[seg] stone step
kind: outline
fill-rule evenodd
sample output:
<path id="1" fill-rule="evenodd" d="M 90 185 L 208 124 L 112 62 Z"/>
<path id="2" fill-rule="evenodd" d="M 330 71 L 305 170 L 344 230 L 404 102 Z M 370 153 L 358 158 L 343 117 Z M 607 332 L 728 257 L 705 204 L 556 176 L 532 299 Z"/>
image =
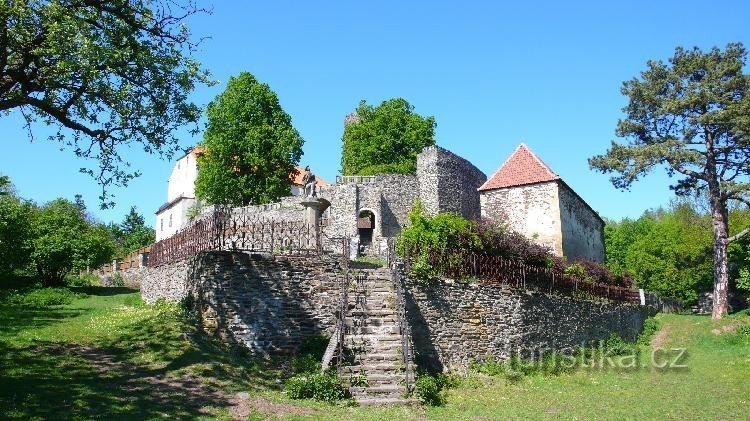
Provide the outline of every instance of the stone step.
<path id="1" fill-rule="evenodd" d="M 399 326 L 398 318 L 394 315 L 395 316 L 384 316 L 368 318 L 369 317 L 360 317 L 356 318 L 352 317 L 345 317 L 344 324 L 345 322 L 345 326 L 358 326 L 362 325 L 367 326 Z"/>
<path id="2" fill-rule="evenodd" d="M 362 406 L 398 406 L 417 405 L 420 403 L 418 399 L 410 398 L 380 398 L 372 397 L 370 398 L 361 398 L 357 399 L 357 403 Z"/>
<path id="3" fill-rule="evenodd" d="M 358 309 L 349 309 L 347 317 L 365 316 L 368 317 L 386 317 L 390 316 L 397 317 L 396 309 L 381 309 L 365 309 L 360 308 Z"/>
<path id="4" fill-rule="evenodd" d="M 347 335 L 362 335 L 375 334 L 400 335 L 401 331 L 399 325 L 386 326 L 355 326 L 347 327 L 346 332 Z"/>
<path id="5" fill-rule="evenodd" d="M 342 374 L 363 374 L 368 375 L 377 374 L 403 374 L 405 370 L 399 359 L 398 361 L 378 361 L 378 363 L 370 362 L 363 362 L 362 364 L 358 364 L 342 367 Z"/>
<path id="6" fill-rule="evenodd" d="M 379 386 L 357 387 L 350 387 L 349 390 L 352 396 L 384 396 L 382 395 L 397 397 L 403 397 L 406 392 L 405 386 L 401 385 L 390 385 L 388 386 Z"/>
<path id="7" fill-rule="evenodd" d="M 389 373 L 385 374 L 377 373 L 373 373 L 366 375 L 368 387 L 376 386 L 385 384 L 388 385 L 402 385 L 405 381 L 406 377 L 404 373 L 397 374 L 395 373 Z"/>

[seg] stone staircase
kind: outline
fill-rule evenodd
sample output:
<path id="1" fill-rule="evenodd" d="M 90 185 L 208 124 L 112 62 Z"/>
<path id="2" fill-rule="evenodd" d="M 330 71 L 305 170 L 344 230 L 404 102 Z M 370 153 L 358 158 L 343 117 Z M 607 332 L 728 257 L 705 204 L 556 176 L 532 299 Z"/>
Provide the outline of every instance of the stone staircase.
<path id="1" fill-rule="evenodd" d="M 397 305 L 397 298 L 390 272 L 387 268 L 354 270 L 348 294 L 348 308 L 345 316 L 343 344 L 346 356 L 346 363 L 339 368 L 339 373 L 344 382 L 351 385 L 349 389 L 355 400 L 362 405 L 400 405 L 414 403 L 418 401 L 407 397 L 407 375 L 412 386 L 414 381 L 413 364 L 406 364 L 402 352 L 403 340 Z"/>

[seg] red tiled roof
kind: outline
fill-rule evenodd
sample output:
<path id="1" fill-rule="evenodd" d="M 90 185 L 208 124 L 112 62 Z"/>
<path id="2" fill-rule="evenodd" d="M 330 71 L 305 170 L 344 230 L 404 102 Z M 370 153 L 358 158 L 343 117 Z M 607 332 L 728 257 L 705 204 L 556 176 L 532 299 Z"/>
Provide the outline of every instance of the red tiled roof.
<path id="1" fill-rule="evenodd" d="M 302 181 L 305 171 L 303 167 L 296 166 L 294 171 L 290 175 L 290 179 L 293 184 L 299 186 L 304 186 Z M 320 187 L 323 186 L 327 186 L 328 182 L 323 179 L 318 175 L 316 173 L 316 186 Z"/>
<path id="2" fill-rule="evenodd" d="M 517 148 L 499 169 L 478 189 L 479 191 L 496 189 L 536 183 L 553 181 L 561 178 L 553 171 L 530 150 L 526 145 L 522 143 Z"/>

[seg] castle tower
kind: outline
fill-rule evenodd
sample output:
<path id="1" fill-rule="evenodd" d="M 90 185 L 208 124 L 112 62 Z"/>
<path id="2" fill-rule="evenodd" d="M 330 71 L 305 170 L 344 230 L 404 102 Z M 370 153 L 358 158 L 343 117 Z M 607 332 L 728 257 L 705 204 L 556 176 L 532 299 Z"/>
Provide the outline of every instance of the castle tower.
<path id="1" fill-rule="evenodd" d="M 481 216 L 486 219 L 504 224 L 510 228 L 543 245 L 550 247 L 555 254 L 571 259 L 582 258 L 603 262 L 604 254 L 603 219 L 547 165 L 522 142 L 500 168 L 479 188 Z"/>

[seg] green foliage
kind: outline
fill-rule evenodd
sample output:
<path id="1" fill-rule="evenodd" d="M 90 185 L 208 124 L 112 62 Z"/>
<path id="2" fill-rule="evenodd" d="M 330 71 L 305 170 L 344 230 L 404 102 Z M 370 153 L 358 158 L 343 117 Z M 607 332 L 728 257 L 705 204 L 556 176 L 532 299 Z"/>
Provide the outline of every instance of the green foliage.
<path id="1" fill-rule="evenodd" d="M 26 267 L 29 262 L 33 248 L 33 233 L 31 221 L 32 206 L 11 195 L 0 195 L 0 275 L 7 276 L 15 271 Z"/>
<path id="2" fill-rule="evenodd" d="M 10 294 L 5 300 L 6 305 L 11 305 L 34 309 L 43 309 L 54 306 L 70 304 L 74 300 L 82 296 L 66 288 L 38 288 L 25 292 L 21 292 Z"/>
<path id="3" fill-rule="evenodd" d="M 154 243 L 155 241 L 155 231 L 153 228 L 146 226 L 144 216 L 139 213 L 134 205 L 132 206 L 128 213 L 120 224 L 110 224 L 109 229 L 113 236 L 116 244 L 116 257 L 122 258 L 139 249 Z"/>
<path id="4" fill-rule="evenodd" d="M 411 275 L 419 282 L 428 283 L 440 275 L 464 278 L 472 276 L 468 270 L 470 259 L 477 255 L 483 255 L 501 258 L 540 268 L 551 269 L 561 275 L 574 276 L 580 280 L 615 285 L 628 285 L 630 279 L 623 275 L 617 276 L 597 262 L 589 261 L 579 261 L 567 266 L 564 260 L 552 254 L 549 248 L 535 243 L 522 235 L 505 228 L 484 222 L 470 221 L 457 214 L 451 213 L 439 213 L 431 216 L 426 214 L 421 201 L 417 200 L 409 214 L 409 226 L 402 230 L 396 242 L 396 250 L 400 256 L 409 258 Z"/>
<path id="5" fill-rule="evenodd" d="M 444 398 L 441 385 L 437 378 L 427 374 L 422 374 L 417 377 L 415 387 L 415 393 L 422 403 L 433 406 L 438 406 L 444 404 Z"/>
<path id="6" fill-rule="evenodd" d="M 610 222 L 605 227 L 605 241 L 608 264 L 614 272 L 629 272 L 636 281 L 639 287 L 656 293 L 662 296 L 679 299 L 688 304 L 695 302 L 699 293 L 710 290 L 713 281 L 712 236 L 710 216 L 696 212 L 690 204 L 679 203 L 666 210 L 661 209 L 647 212 L 640 218 L 636 220 L 625 219 L 620 222 Z"/>
<path id="7" fill-rule="evenodd" d="M 414 107 L 401 97 L 382 102 L 378 107 L 367 105 L 364 100 L 359 103 L 354 120 L 345 126 L 343 137 L 342 160 L 342 174 L 347 175 L 406 174 L 414 173 L 416 169 L 416 157 L 424 148 L 435 144 L 434 133 L 436 123 L 433 117 L 423 117 L 413 112 Z"/>
<path id="8" fill-rule="evenodd" d="M 321 361 L 330 340 L 329 337 L 322 335 L 315 335 L 306 338 L 299 347 L 298 354 L 291 359 L 291 366 L 295 374 L 306 373 L 315 373 L 321 371 Z"/>
<path id="9" fill-rule="evenodd" d="M 727 275 L 728 263 L 725 257 L 730 240 L 727 221 L 728 203 L 733 200 L 748 204 L 750 168 L 747 164 L 747 157 L 750 150 L 750 77 L 742 73 L 748 53 L 741 43 L 731 43 L 725 49 L 713 48 L 705 53 L 696 47 L 690 50 L 677 48 L 669 63 L 655 60 L 647 62 L 647 69 L 638 77 L 623 83 L 622 92 L 630 100 L 625 108 L 626 118 L 618 121 L 616 134 L 627 140 L 626 144 L 612 143 L 606 154 L 592 157 L 589 161 L 591 167 L 605 173 L 613 173 L 612 182 L 618 188 L 627 189 L 637 180 L 655 168 L 665 168 L 669 177 L 676 176 L 676 181 L 670 187 L 679 195 L 706 193 L 714 230 L 712 244 L 717 258 L 714 282 L 716 291 L 727 291 L 729 282 Z M 674 293 L 688 302 L 696 299 L 691 288 L 699 281 L 694 278 L 682 279 L 673 272 L 665 281 L 671 285 L 682 283 Z M 713 315 L 718 318 L 726 312 L 726 300 L 716 300 Z M 649 282 L 660 290 L 672 290 L 657 279 L 653 276 Z M 649 268 L 660 262 L 647 262 Z M 659 268 L 661 273 L 668 272 L 668 268 Z"/>
<path id="10" fill-rule="evenodd" d="M 205 204 L 240 205 L 269 203 L 289 194 L 290 177 L 302 154 L 303 139 L 292 125 L 291 118 L 280 106 L 278 98 L 268 85 L 260 82 L 250 73 L 243 72 L 235 77 L 231 77 L 224 92 L 220 94 L 208 105 L 207 112 L 208 121 L 202 144 L 207 150 L 197 159 L 200 169 L 196 182 L 196 195 Z"/>
<path id="11" fill-rule="evenodd" d="M 80 287 L 97 286 L 101 284 L 100 278 L 96 275 L 92 273 L 84 273 L 80 275 L 67 275 L 64 281 L 66 285 L 72 287 Z"/>
<path id="12" fill-rule="evenodd" d="M 441 254 L 439 259 L 445 263 L 445 258 L 459 263 L 462 255 L 479 249 L 481 245 L 480 239 L 470 221 L 455 213 L 439 213 L 433 216 L 426 215 L 421 201 L 417 200 L 408 215 L 409 219 L 409 226 L 402 230 L 396 244 L 397 252 L 402 256 L 407 256 L 413 260 L 411 271 L 420 280 L 428 280 L 437 276 L 437 272 L 431 261 L 437 253 Z"/>
<path id="13" fill-rule="evenodd" d="M 32 258 L 38 274 L 48 285 L 59 285 L 71 270 L 82 270 L 88 267 L 96 267 L 111 260 L 114 252 L 114 243 L 108 229 L 100 224 L 92 224 L 88 222 L 80 208 L 70 201 L 63 199 L 56 199 L 35 211 L 33 217 L 34 247 Z"/>
<path id="14" fill-rule="evenodd" d="M 199 107 L 189 101 L 189 94 L 198 84 L 211 84 L 208 75 L 188 53 L 194 44 L 184 23 L 187 17 L 199 11 L 192 3 L 153 1 L 82 2 L 70 0 L 46 1 L 34 0 L 19 2 L 0 1 L 0 15 L 5 23 L 3 41 L 3 64 L 0 71 L 0 115 L 23 108 L 25 121 L 33 125 L 37 120 L 59 127 L 49 139 L 68 147 L 79 157 L 98 160 L 98 168 L 83 170 L 103 185 L 102 205 L 109 205 L 107 185 L 124 185 L 139 173 L 131 169 L 122 148 L 138 146 L 147 152 L 170 156 L 180 148 L 174 129 L 187 125 L 197 125 L 201 115 Z"/>
<path id="15" fill-rule="evenodd" d="M 334 370 L 330 370 L 326 372 L 307 373 L 291 377 L 286 382 L 284 391 L 291 399 L 314 399 L 331 403 L 345 398 L 345 392 L 338 376 Z"/>
<path id="16" fill-rule="evenodd" d="M 637 343 L 640 345 L 646 345 L 650 344 L 651 340 L 656 332 L 661 329 L 661 322 L 657 319 L 653 317 L 648 317 L 644 322 L 642 331 L 638 338 Z"/>

